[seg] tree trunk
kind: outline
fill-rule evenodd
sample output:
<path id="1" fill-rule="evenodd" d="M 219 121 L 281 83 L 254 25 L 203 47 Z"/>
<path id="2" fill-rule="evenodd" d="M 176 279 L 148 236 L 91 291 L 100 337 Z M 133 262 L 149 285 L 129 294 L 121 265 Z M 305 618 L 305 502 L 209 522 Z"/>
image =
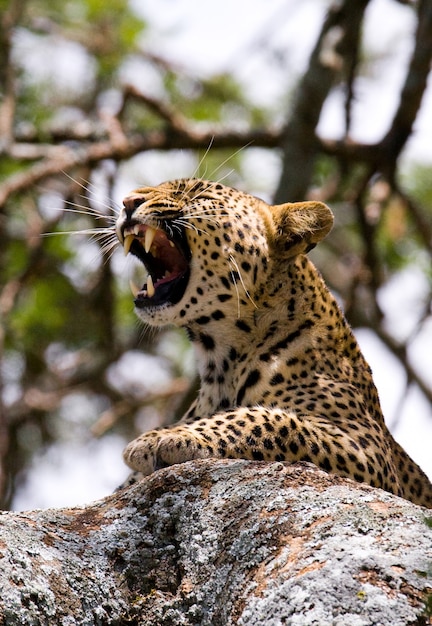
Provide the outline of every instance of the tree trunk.
<path id="1" fill-rule="evenodd" d="M 432 530 L 425 522 L 426 510 L 387 493 L 328 474 L 309 464 L 262 463 L 245 461 L 207 460 L 187 463 L 158 471 L 140 482 L 86 507 L 18 513 L 3 513 L 0 517 L 0 625 L 112 625 L 203 626 L 209 625 L 278 626 L 283 624 L 347 626 L 429 624 L 425 604 L 432 585 L 428 577 L 432 563 Z"/>

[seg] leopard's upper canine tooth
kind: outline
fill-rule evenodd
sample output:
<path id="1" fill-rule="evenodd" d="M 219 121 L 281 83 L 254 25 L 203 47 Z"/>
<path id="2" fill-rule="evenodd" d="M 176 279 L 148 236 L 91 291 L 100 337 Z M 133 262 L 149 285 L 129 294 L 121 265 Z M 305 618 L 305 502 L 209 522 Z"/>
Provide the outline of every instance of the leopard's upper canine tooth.
<path id="1" fill-rule="evenodd" d="M 153 297 L 155 293 L 155 290 L 153 282 L 151 275 L 149 275 L 147 279 L 147 296 L 149 297 Z"/>
<path id="2" fill-rule="evenodd" d="M 124 253 L 126 256 L 129 252 L 132 244 L 135 238 L 136 237 L 132 234 L 129 234 L 124 237 L 123 245 Z"/>
<path id="3" fill-rule="evenodd" d="M 153 227 L 148 226 L 145 232 L 144 248 L 146 253 L 149 253 L 151 247 L 155 236 L 156 234 L 156 229 L 152 228 Z"/>
<path id="4" fill-rule="evenodd" d="M 134 297 L 136 298 L 138 294 L 141 290 L 140 289 L 133 280 L 130 280 L 129 283 L 131 291 Z"/>

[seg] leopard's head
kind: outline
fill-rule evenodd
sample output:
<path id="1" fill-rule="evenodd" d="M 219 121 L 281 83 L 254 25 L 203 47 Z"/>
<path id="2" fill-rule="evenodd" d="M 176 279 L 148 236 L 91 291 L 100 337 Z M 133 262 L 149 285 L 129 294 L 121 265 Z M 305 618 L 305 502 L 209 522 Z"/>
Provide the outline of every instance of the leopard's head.
<path id="1" fill-rule="evenodd" d="M 136 311 L 145 322 L 158 326 L 172 323 L 181 326 L 212 316 L 240 316 L 246 308 L 258 308 L 265 298 L 270 276 L 277 266 L 288 263 L 297 255 L 308 251 L 329 232 L 333 219 L 330 210 L 322 203 L 310 202 L 272 206 L 252 196 L 217 183 L 194 179 L 182 179 L 136 190 L 124 199 L 124 205 L 117 222 L 117 235 L 125 250 L 139 259 L 145 267 L 148 277 L 142 286 L 133 286 Z"/>

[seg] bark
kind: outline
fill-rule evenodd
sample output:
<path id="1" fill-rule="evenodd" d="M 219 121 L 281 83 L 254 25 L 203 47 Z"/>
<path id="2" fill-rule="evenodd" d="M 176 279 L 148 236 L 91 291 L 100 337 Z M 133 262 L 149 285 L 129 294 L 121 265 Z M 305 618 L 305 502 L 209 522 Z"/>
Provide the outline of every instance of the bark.
<path id="1" fill-rule="evenodd" d="M 425 524 L 425 510 L 385 492 L 328 474 L 310 465 L 206 460 L 163 469 L 134 485 L 86 507 L 18 513 L 3 513 L 0 517 L 0 623 L 8 626 L 50 624 L 71 625 L 143 624 L 148 625 L 209 625 L 276 626 L 281 624 L 349 626 L 427 624 L 429 619 L 424 607 L 432 585 L 427 575 L 432 563 L 432 529 Z"/>
<path id="2" fill-rule="evenodd" d="M 283 157 L 282 170 L 278 188 L 275 195 L 275 203 L 282 203 L 288 201 L 299 201 L 305 198 L 309 187 L 319 146 L 317 142 L 316 130 L 324 103 L 331 89 L 343 75 L 344 70 L 350 67 L 357 52 L 363 16 L 369 0 L 345 0 L 332 5 L 322 28 L 321 34 L 311 55 L 308 68 L 301 80 L 297 90 L 291 113 L 285 131 L 285 136 L 282 145 Z"/>
<path id="3" fill-rule="evenodd" d="M 379 148 L 382 154 L 382 165 L 387 161 L 387 167 L 382 167 L 384 173 L 390 180 L 394 179 L 397 159 L 406 143 L 412 134 L 414 125 L 421 105 L 426 88 L 432 60 L 432 3 L 427 0 L 420 0 L 418 4 L 418 21 L 413 52 L 407 72 L 405 82 L 401 92 L 399 104 L 390 128 L 388 132 L 381 142 Z"/>

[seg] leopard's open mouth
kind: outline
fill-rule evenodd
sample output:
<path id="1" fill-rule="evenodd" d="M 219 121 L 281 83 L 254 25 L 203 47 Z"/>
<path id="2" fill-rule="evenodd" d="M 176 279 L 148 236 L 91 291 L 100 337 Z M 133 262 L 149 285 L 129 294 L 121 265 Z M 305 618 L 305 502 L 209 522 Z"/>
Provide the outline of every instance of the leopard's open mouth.
<path id="1" fill-rule="evenodd" d="M 176 227 L 176 235 L 170 238 L 164 230 L 143 224 L 135 224 L 123 228 L 121 234 L 125 254 L 131 253 L 143 263 L 148 273 L 147 280 L 141 288 L 131 282 L 131 287 L 135 300 L 135 307 L 140 308 L 153 307 L 169 304 L 177 304 L 183 296 L 189 279 L 189 263 L 191 255 L 184 232 Z"/>

